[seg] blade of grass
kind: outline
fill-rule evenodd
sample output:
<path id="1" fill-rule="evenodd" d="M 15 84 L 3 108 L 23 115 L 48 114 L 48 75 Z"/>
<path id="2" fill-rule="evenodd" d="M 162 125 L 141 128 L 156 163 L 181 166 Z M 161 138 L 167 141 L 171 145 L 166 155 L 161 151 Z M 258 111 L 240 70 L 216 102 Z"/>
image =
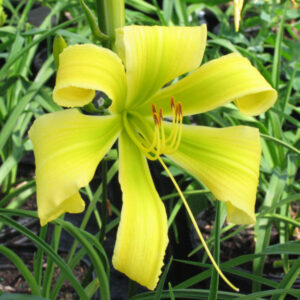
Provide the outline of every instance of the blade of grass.
<path id="1" fill-rule="evenodd" d="M 93 296 L 100 287 L 100 282 L 98 278 L 96 278 L 90 282 L 85 289 L 85 290 L 88 295 L 91 300 Z"/>
<path id="2" fill-rule="evenodd" d="M 185 1 L 178 0 L 174 0 L 175 10 L 177 14 L 179 21 L 179 25 L 183 25 L 187 26 L 188 24 L 187 8 L 186 7 Z"/>
<path id="3" fill-rule="evenodd" d="M 278 29 L 278 33 L 276 35 L 276 39 L 275 46 L 273 63 L 272 68 L 272 83 L 275 89 L 278 89 L 279 85 L 280 74 L 281 54 L 282 45 L 283 39 L 283 34 L 285 19 L 287 8 L 287 1 L 284 6 L 283 12 L 281 17 L 281 21 Z M 282 140 L 281 124 L 279 116 L 270 111 L 266 114 L 270 122 L 270 131 L 272 131 L 275 139 Z M 273 157 L 274 161 L 276 161 L 276 165 L 283 168 L 284 160 L 284 153 L 282 148 L 277 148 L 276 153 L 277 151 L 277 157 Z M 275 107 L 280 109 L 279 101 L 278 100 L 276 104 L 275 102 Z"/>
<path id="4" fill-rule="evenodd" d="M 277 214 L 265 214 L 260 217 L 261 219 L 266 218 L 268 219 L 281 221 L 287 223 L 288 223 L 295 226 L 296 227 L 300 227 L 300 222 L 297 221 L 291 218 L 287 217 L 283 215 Z"/>
<path id="5" fill-rule="evenodd" d="M 220 228 L 221 224 L 220 220 L 221 216 L 221 209 L 220 202 L 216 200 L 216 212 L 214 228 L 214 250 L 213 254 L 215 260 L 218 265 L 220 264 Z M 208 299 L 211 300 L 217 300 L 218 298 L 219 277 L 219 275 L 215 268 L 212 268 L 212 271 L 210 285 L 210 291 Z"/>
<path id="6" fill-rule="evenodd" d="M 242 255 L 236 258 L 234 258 L 226 262 L 222 263 L 220 267 L 227 272 L 231 272 L 234 267 L 244 264 L 244 263 L 254 261 L 265 255 L 276 255 L 286 253 L 284 254 L 298 255 L 300 252 L 300 243 L 293 241 L 285 244 L 277 244 L 269 247 L 264 250 L 260 253 L 252 254 Z M 180 289 L 187 288 L 196 284 L 210 277 L 211 273 L 209 269 L 205 271 L 200 273 L 186 280 L 175 286 L 176 289 Z M 175 259 L 174 261 L 183 263 L 190 264 L 201 267 L 208 267 L 210 266 L 199 262 L 181 260 Z"/>
<path id="7" fill-rule="evenodd" d="M 22 14 L 18 22 L 18 29 L 22 29 L 23 28 L 26 21 L 28 17 L 28 13 L 32 7 L 35 1 L 33 0 L 28 0 L 25 7 L 24 8 L 22 12 Z"/>
<path id="8" fill-rule="evenodd" d="M 271 177 L 270 184 L 269 186 L 263 202 L 261 207 L 267 207 L 271 208 L 275 203 L 279 201 L 285 186 L 286 182 L 286 176 L 284 176 L 278 168 L 273 173 Z M 259 253 L 263 251 L 269 244 L 271 234 L 272 222 L 265 218 L 263 219 L 258 219 L 258 220 L 255 226 L 256 243 L 255 248 L 255 253 Z M 265 257 L 261 257 L 253 262 L 253 271 L 254 275 L 261 276 L 263 271 L 264 265 Z M 252 282 L 252 291 L 256 292 L 260 291 L 261 285 L 256 282 Z"/>
<path id="9" fill-rule="evenodd" d="M 0 253 L 1 253 L 7 257 L 17 268 L 28 284 L 30 289 L 31 289 L 32 294 L 38 296 L 40 295 L 40 289 L 34 277 L 26 266 L 23 262 L 21 258 L 11 250 L 9 248 L 0 245 Z"/>
<path id="10" fill-rule="evenodd" d="M 172 23 L 171 22 L 172 14 L 173 12 L 174 0 L 164 0 L 163 3 L 163 14 L 165 19 L 168 24 Z"/>
<path id="11" fill-rule="evenodd" d="M 147 1 L 139 0 L 126 0 L 126 4 L 127 4 L 133 7 L 138 11 L 148 14 L 155 14 L 156 12 L 156 7 L 151 4 L 146 2 Z"/>
<path id="12" fill-rule="evenodd" d="M 34 260 L 34 266 L 33 264 L 34 274 L 37 284 L 38 283 L 40 287 L 41 286 L 42 278 L 43 258 L 44 252 L 42 248 L 40 246 L 37 251 L 37 253 L 35 253 L 36 256 Z M 47 230 L 47 226 L 43 226 L 45 227 L 41 227 L 40 232 L 40 239 L 45 241 L 46 239 Z"/>
<path id="13" fill-rule="evenodd" d="M 8 204 L 11 200 L 19 195 L 25 191 L 29 190 L 29 194 L 31 194 L 34 192 L 35 186 L 35 182 L 36 181 L 32 180 L 28 182 L 24 184 L 23 184 L 19 187 L 14 189 L 14 190 L 3 197 L 0 202 L 0 208 L 2 208 Z"/>
<path id="14" fill-rule="evenodd" d="M 65 230 L 75 238 L 85 249 L 91 260 L 96 273 L 100 282 L 101 289 L 100 290 L 99 295 L 102 300 L 110 300 L 110 293 L 108 279 L 105 269 L 102 262 L 99 257 L 99 256 L 90 243 L 82 234 L 79 229 L 72 225 L 71 223 L 67 222 L 63 222 L 62 220 L 58 219 L 57 218 L 56 223 L 61 224 Z"/>
<path id="15" fill-rule="evenodd" d="M 53 260 L 49 257 L 48 256 L 46 269 L 44 273 L 43 283 L 42 290 L 42 296 L 49 298 L 51 286 L 55 268 L 55 264 Z M 58 225 L 55 225 L 52 235 L 52 239 L 51 244 L 53 250 L 58 254 L 58 250 L 61 233 L 62 227 Z"/>
<path id="16" fill-rule="evenodd" d="M 175 300 L 175 296 L 174 295 L 172 286 L 170 282 L 168 284 L 169 289 L 170 297 L 171 300 Z"/>
<path id="17" fill-rule="evenodd" d="M 296 280 L 300 273 L 300 256 L 293 264 L 289 271 L 284 277 L 282 281 L 280 283 L 278 287 L 278 289 L 282 289 L 286 291 L 287 290 L 291 288 L 295 280 Z M 283 300 L 286 295 L 286 294 L 284 291 L 282 294 L 278 295 L 272 295 L 271 299 L 269 300 Z M 299 292 L 298 296 L 300 295 L 300 291 L 297 292 Z"/>
<path id="18" fill-rule="evenodd" d="M 5 215 L 4 214 L 8 211 L 4 209 L 1 209 L 2 213 L 0 216 L 0 220 L 8 226 L 13 228 L 31 240 L 39 247 L 43 248 L 44 252 L 53 259 L 58 266 L 61 270 L 61 271 L 65 273 L 68 279 L 82 300 L 87 300 L 89 299 L 81 285 L 77 280 L 72 271 L 69 267 L 53 250 L 46 242 L 42 240 L 36 235 L 27 228 L 19 224 L 15 221 Z"/>
<path id="19" fill-rule="evenodd" d="M 287 1 L 284 6 L 283 12 L 281 16 L 281 19 L 277 34 L 276 35 L 276 40 L 275 45 L 273 62 L 272 69 L 272 79 L 273 85 L 275 89 L 278 89 L 279 82 L 280 76 L 281 53 L 283 39 L 283 35 L 285 20 L 288 3 Z"/>
<path id="20" fill-rule="evenodd" d="M 295 289 L 272 289 L 272 290 L 257 292 L 250 294 L 249 295 L 235 298 L 235 300 L 250 300 L 265 299 L 269 299 L 265 297 L 277 295 L 281 295 L 285 296 L 287 294 L 291 294 L 295 295 L 300 296 L 300 291 Z M 265 298 L 260 298 L 263 297 Z"/>
<path id="21" fill-rule="evenodd" d="M 43 65 L 38 74 L 33 84 L 29 88 L 27 93 L 14 108 L 9 117 L 7 121 L 3 127 L 0 136 L 0 151 L 2 151 L 3 147 L 13 131 L 16 123 L 19 117 L 23 112 L 26 106 L 35 96 L 43 86 L 47 80 L 51 77 L 54 72 L 55 71 L 49 67 L 53 62 L 53 57 L 49 57 Z"/>
<path id="22" fill-rule="evenodd" d="M 283 198 L 286 198 L 289 194 L 293 192 L 292 185 L 294 182 L 295 177 L 296 179 L 298 167 L 297 166 L 297 156 L 293 153 L 291 153 L 287 155 L 287 168 L 286 166 L 287 176 L 286 188 L 283 194 Z M 289 241 L 290 237 L 291 226 L 290 223 L 286 222 L 279 222 L 279 241 L 283 244 Z M 279 214 L 288 218 L 292 220 L 291 218 L 290 209 L 290 203 L 282 204 L 279 208 Z M 288 255 L 281 255 L 283 266 L 284 273 L 287 273 L 289 269 L 289 259 Z"/>
<path id="23" fill-rule="evenodd" d="M 164 271 L 161 277 L 155 293 L 153 300 L 160 300 L 161 298 L 162 293 L 165 281 L 171 265 L 173 260 L 173 257 L 171 257 L 167 265 L 166 266 Z"/>
<path id="24" fill-rule="evenodd" d="M 207 300 L 208 298 L 209 290 L 193 289 L 185 290 L 187 289 L 172 289 L 174 297 L 182 299 L 202 299 Z M 145 292 L 147 293 L 139 294 L 129 300 L 153 300 L 153 297 L 155 292 Z M 236 299 L 237 294 L 236 293 L 226 292 L 220 291 L 218 300 L 229 300 Z M 160 299 L 169 299 L 170 295 L 168 290 L 163 290 Z M 260 299 L 262 298 L 258 298 L 256 300 Z"/>
<path id="25" fill-rule="evenodd" d="M 69 20 L 56 26 L 51 29 L 50 29 L 45 33 L 41 35 L 36 39 L 26 46 L 20 51 L 19 51 L 17 55 L 13 57 L 3 65 L 0 71 L 0 77 L 1 79 L 6 77 L 8 69 L 19 59 L 25 54 L 29 51 L 29 49 L 35 45 L 39 44 L 41 42 L 51 36 L 58 30 L 62 28 L 66 27 L 74 23 L 79 20 L 84 16 L 83 15 L 79 16 L 78 16 L 71 20 Z"/>
<path id="26" fill-rule="evenodd" d="M 152 0 L 152 2 L 156 9 L 156 13 L 162 25 L 166 26 L 168 25 L 163 15 L 159 6 L 157 2 L 157 0 Z"/>
<path id="27" fill-rule="evenodd" d="M 279 144 L 292 151 L 299 155 L 300 155 L 300 150 L 299 150 L 296 148 L 290 145 L 279 139 L 275 138 L 275 137 L 260 133 L 260 136 L 265 139 L 268 140 L 270 140 L 277 143 L 278 144 Z"/>
<path id="28" fill-rule="evenodd" d="M 50 300 L 39 296 L 37 296 L 23 294 L 10 293 L 8 294 L 4 294 L 0 295 L 0 300 Z M 1 294 L 1 290 L 0 292 Z"/>
<path id="29" fill-rule="evenodd" d="M 102 193 L 103 188 L 102 184 L 101 184 L 96 191 L 94 195 L 93 199 L 90 199 L 90 202 L 85 213 L 84 217 L 80 226 L 80 229 L 84 229 L 86 226 L 89 219 L 91 215 L 95 209 L 97 203 L 100 199 L 100 197 Z M 52 298 L 56 299 L 58 293 L 60 288 L 64 281 L 64 275 L 60 275 L 52 290 L 51 296 L 51 300 Z M 108 172 L 107 177 L 107 181 L 110 182 L 110 181 L 116 173 L 118 169 L 118 161 L 115 161 Z M 69 254 L 67 260 L 68 264 L 70 264 L 75 253 L 78 243 L 77 239 L 75 240 L 69 252 Z M 106 230 L 110 229 L 109 225 Z M 117 221 L 115 225 L 119 224 L 117 223 Z"/>

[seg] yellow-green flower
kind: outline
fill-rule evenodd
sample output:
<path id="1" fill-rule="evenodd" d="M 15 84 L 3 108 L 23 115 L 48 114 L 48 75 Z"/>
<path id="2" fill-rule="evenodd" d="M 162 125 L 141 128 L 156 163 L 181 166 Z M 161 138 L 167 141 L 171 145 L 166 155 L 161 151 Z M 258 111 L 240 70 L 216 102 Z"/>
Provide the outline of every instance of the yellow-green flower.
<path id="1" fill-rule="evenodd" d="M 89 116 L 81 114 L 77 109 L 69 109 L 45 115 L 36 120 L 29 132 L 35 151 L 38 213 L 42 226 L 66 212 L 75 213 L 84 211 L 84 203 L 78 191 L 89 183 L 100 161 L 118 138 L 120 167 L 119 178 L 123 194 L 123 205 L 113 260 L 114 267 L 149 289 L 156 287 L 163 263 L 164 254 L 168 243 L 167 230 L 167 218 L 164 206 L 153 184 L 146 158 L 155 159 L 164 154 L 204 183 L 219 200 L 226 202 L 229 222 L 240 224 L 255 223 L 254 209 L 258 180 L 261 149 L 258 130 L 247 126 L 239 126 L 220 129 L 181 124 L 182 116 L 206 112 L 233 100 L 245 115 L 257 115 L 265 111 L 275 102 L 277 94 L 248 60 L 237 54 L 229 54 L 200 66 L 206 43 L 206 26 L 197 27 L 159 27 L 133 26 L 117 29 L 115 48 L 119 56 L 111 51 L 91 44 L 68 46 L 60 55 L 60 63 L 53 95 L 54 101 L 60 105 L 70 107 L 80 107 L 92 101 L 96 90 L 104 91 L 112 101 L 109 116 Z M 173 84 L 167 85 L 174 79 L 188 72 L 192 73 Z M 162 117 L 173 117 L 173 122 L 164 121 Z"/>

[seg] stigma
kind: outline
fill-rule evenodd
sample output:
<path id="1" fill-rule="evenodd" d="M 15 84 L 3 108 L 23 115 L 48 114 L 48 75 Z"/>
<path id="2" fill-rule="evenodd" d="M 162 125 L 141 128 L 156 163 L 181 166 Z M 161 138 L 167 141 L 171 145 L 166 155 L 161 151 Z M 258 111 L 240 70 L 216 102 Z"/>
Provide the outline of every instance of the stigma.
<path id="1" fill-rule="evenodd" d="M 165 154 L 170 154 L 175 152 L 178 148 L 180 144 L 182 133 L 182 128 L 183 112 L 182 105 L 179 101 L 176 105 L 174 98 L 172 97 L 170 101 L 170 105 L 172 110 L 172 116 L 171 131 L 170 129 L 166 132 L 163 120 L 164 120 L 162 107 L 158 111 L 155 104 L 152 104 L 151 108 L 153 117 L 154 127 L 152 141 L 143 137 L 140 147 L 148 159 L 153 160 L 158 159 L 160 155 Z"/>

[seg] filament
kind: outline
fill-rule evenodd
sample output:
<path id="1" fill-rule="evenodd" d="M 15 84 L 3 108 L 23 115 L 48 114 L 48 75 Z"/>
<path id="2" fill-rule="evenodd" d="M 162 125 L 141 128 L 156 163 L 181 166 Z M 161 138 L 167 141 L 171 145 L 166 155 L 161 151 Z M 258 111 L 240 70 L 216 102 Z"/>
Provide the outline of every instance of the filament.
<path id="1" fill-rule="evenodd" d="M 138 120 L 137 124 L 133 126 L 129 124 L 127 112 L 123 116 L 123 122 L 127 132 L 133 141 L 149 160 L 157 160 L 161 154 L 170 154 L 175 152 L 178 148 L 180 144 L 182 133 L 182 129 L 183 111 L 181 102 L 175 103 L 174 98 L 171 98 L 170 104 L 172 112 L 172 117 L 171 129 L 166 133 L 164 123 L 163 112 L 162 107 L 158 110 L 155 104 L 150 105 L 153 119 L 154 129 L 149 126 L 139 114 L 134 112 L 130 113 L 132 115 Z M 139 122 L 144 125 L 140 126 L 138 124 Z"/>

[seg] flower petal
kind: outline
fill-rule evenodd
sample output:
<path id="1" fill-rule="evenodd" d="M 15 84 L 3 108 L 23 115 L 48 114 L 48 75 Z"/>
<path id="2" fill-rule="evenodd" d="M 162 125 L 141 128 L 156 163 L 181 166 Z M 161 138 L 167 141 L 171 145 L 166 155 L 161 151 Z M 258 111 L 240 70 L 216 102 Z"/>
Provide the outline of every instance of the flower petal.
<path id="1" fill-rule="evenodd" d="M 150 115 L 149 109 L 149 105 L 153 103 L 159 107 L 163 108 L 165 116 L 171 116 L 172 112 L 170 108 L 170 98 L 174 97 L 176 101 L 180 101 L 183 106 L 183 111 L 184 115 L 196 114 L 208 111 L 234 100 L 242 113 L 249 116 L 256 115 L 264 112 L 273 105 L 277 98 L 277 93 L 257 70 L 250 64 L 249 60 L 238 54 L 233 53 L 211 61 L 203 65 L 197 70 L 181 80 L 174 84 L 161 90 L 156 94 L 144 105 L 137 110 L 144 115 Z"/>
<path id="2" fill-rule="evenodd" d="M 92 178 L 99 162 L 115 141 L 121 129 L 121 121 L 119 116 L 96 117 L 83 115 L 76 109 L 70 109 L 54 113 L 44 115 L 35 121 L 29 132 L 29 136 L 33 143 L 36 165 L 37 202 L 38 206 L 38 213 L 40 220 L 42 226 L 55 219 L 60 215 L 66 212 L 75 213 L 82 212 L 84 208 L 84 203 L 79 194 L 79 188 L 86 186 Z"/>
<path id="3" fill-rule="evenodd" d="M 126 105 L 127 108 L 135 107 L 141 104 L 167 83 L 175 78 L 196 68 L 200 65 L 203 55 L 206 43 L 206 24 L 199 27 L 180 27 L 138 26 L 130 26 L 117 29 L 116 34 L 116 48 L 126 67 L 126 72 L 128 87 L 128 95 Z"/>
<path id="4" fill-rule="evenodd" d="M 124 273 L 131 279 L 152 290 L 156 287 L 163 264 L 163 260 L 168 241 L 167 232 L 167 218 L 164 206 L 154 186 L 145 157 L 130 139 L 125 131 L 120 136 L 119 144 L 120 154 L 120 168 L 119 179 L 123 194 L 123 205 L 121 215 L 121 221 L 119 226 L 113 258 L 113 264 L 116 269 Z"/>
<path id="5" fill-rule="evenodd" d="M 82 106 L 87 104 L 92 101 L 95 95 L 95 90 L 103 91 L 109 98 L 113 100 L 112 109 L 114 111 L 122 109 L 126 95 L 126 80 L 124 67 L 119 57 L 114 53 L 107 49 L 90 44 L 68 46 L 59 56 L 60 64 L 57 74 L 56 83 L 53 93 L 54 101 L 60 105 L 69 107 Z"/>
<path id="6" fill-rule="evenodd" d="M 261 150 L 259 132 L 257 129 L 245 126 L 238 126 L 226 128 L 213 128 L 197 126 L 190 126 L 184 125 L 183 130 L 182 139 L 178 150 L 173 154 L 169 155 L 175 162 L 197 178 L 208 187 L 218 200 L 225 201 L 227 205 L 228 221 L 237 224 L 247 224 L 255 222 L 255 215 L 254 211 L 258 181 Z"/>

